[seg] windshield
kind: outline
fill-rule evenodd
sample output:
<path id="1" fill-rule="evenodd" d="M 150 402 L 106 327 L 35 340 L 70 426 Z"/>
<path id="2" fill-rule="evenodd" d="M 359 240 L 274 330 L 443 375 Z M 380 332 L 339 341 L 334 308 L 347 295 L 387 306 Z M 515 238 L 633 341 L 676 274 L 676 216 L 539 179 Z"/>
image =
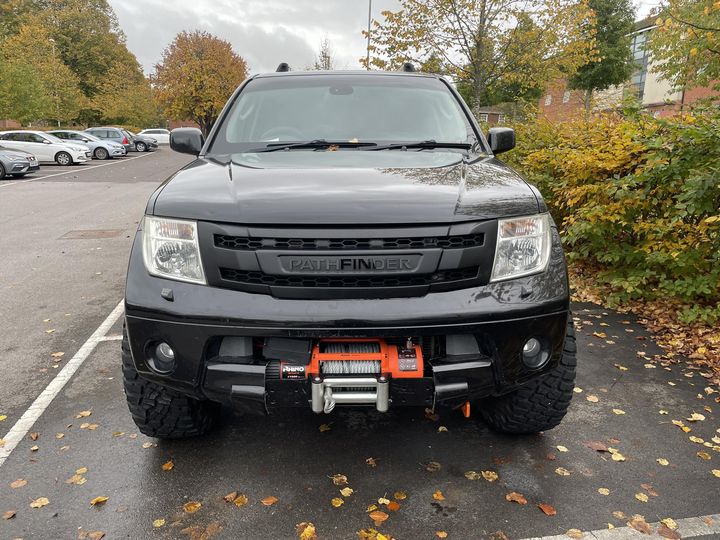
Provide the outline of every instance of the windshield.
<path id="1" fill-rule="evenodd" d="M 55 143 L 66 144 L 74 141 L 65 141 L 51 134 L 45 132 L 44 137 L 46 138 L 52 142 Z"/>
<path id="2" fill-rule="evenodd" d="M 100 139 L 93 135 L 89 133 L 77 133 L 76 131 L 76 134 L 80 135 L 84 138 L 88 139 L 89 141 L 98 142 L 100 141 Z"/>
<path id="3" fill-rule="evenodd" d="M 474 143 L 476 139 L 473 129 L 459 102 L 443 82 L 433 77 L 418 77 L 386 75 L 298 75 L 290 76 L 257 78 L 248 83 L 233 104 L 213 140 L 208 154 L 228 154 L 251 151 L 277 144 L 320 140 L 351 144 L 374 143 L 380 145 L 395 143 L 419 143 L 425 141 L 453 144 Z M 341 150 L 356 150 L 356 148 L 343 146 Z"/>

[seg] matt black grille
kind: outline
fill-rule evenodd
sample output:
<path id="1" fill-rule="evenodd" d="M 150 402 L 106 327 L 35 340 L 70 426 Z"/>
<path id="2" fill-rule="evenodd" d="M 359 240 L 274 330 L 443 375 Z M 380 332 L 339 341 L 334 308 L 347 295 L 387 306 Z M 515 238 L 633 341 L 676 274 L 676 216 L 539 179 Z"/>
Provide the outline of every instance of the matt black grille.
<path id="1" fill-rule="evenodd" d="M 446 237 L 411 237 L 364 239 L 351 238 L 341 239 L 273 238 L 257 238 L 215 234 L 214 241 L 216 247 L 235 250 L 254 251 L 265 249 L 272 250 L 366 250 L 438 248 L 446 249 L 476 247 L 484 245 L 484 234 L 457 235 Z"/>
<path id="2" fill-rule="evenodd" d="M 228 268 L 219 268 L 222 279 L 245 284 L 296 287 L 353 288 L 397 287 L 427 285 L 475 278 L 478 274 L 478 266 L 460 269 L 442 271 L 430 274 L 411 276 L 405 275 L 399 276 L 290 276 L 272 275 L 257 271 L 245 271 Z"/>

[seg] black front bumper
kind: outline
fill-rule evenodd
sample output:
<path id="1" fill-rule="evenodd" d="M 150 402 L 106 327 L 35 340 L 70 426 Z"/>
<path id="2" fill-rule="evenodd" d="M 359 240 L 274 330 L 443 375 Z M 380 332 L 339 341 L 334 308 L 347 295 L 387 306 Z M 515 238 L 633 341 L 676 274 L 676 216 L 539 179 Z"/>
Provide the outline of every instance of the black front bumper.
<path id="1" fill-rule="evenodd" d="M 441 357 L 430 360 L 422 378 L 390 380 L 391 405 L 430 405 L 444 402 L 450 404 L 506 393 L 555 367 L 562 353 L 569 308 L 569 295 L 564 258 L 559 243 L 555 243 L 547 271 L 537 275 L 460 290 L 432 293 L 421 297 L 377 299 L 311 300 L 280 299 L 267 295 L 180 282 L 150 276 L 143 266 L 140 242 L 136 241 L 129 265 L 126 296 L 126 324 L 135 367 L 144 377 L 197 398 L 237 404 L 263 411 L 281 406 L 309 406 L 310 381 L 279 380 L 268 373 L 268 362 L 220 359 L 217 354 L 217 341 L 229 336 L 311 338 L 352 337 L 395 338 L 472 334 L 480 345 L 481 355 L 455 363 Z M 160 374 L 152 370 L 147 358 L 151 347 L 161 341 L 169 343 L 175 352 L 176 366 L 170 374 Z M 521 360 L 522 347 L 531 336 L 540 339 L 550 353 L 550 360 L 540 369 L 528 369 Z"/>

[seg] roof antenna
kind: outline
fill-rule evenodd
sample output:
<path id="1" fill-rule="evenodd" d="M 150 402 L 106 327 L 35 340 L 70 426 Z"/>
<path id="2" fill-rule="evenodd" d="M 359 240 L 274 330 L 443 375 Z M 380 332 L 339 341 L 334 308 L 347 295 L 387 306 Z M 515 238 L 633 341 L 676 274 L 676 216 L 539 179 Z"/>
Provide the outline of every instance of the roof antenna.
<path id="1" fill-rule="evenodd" d="M 288 72 L 290 71 L 290 67 L 288 63 L 284 62 L 283 62 L 279 64 L 276 70 L 276 72 Z"/>
<path id="2" fill-rule="evenodd" d="M 406 72 L 415 72 L 417 71 L 413 63 L 409 62 L 404 62 L 401 68 L 401 71 Z"/>

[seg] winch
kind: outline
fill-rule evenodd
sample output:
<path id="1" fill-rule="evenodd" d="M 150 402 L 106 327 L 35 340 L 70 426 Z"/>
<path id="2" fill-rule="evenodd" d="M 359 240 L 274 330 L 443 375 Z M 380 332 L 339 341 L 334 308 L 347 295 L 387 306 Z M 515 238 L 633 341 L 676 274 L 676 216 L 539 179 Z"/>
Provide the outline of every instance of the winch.
<path id="1" fill-rule="evenodd" d="M 423 359 L 421 346 L 414 344 L 410 337 L 404 344 L 389 344 L 383 339 L 350 339 L 334 338 L 320 340 L 314 345 L 310 363 L 307 368 L 307 376 L 311 381 L 311 400 L 312 410 L 317 413 L 330 413 L 337 404 L 344 405 L 374 405 L 379 412 L 387 412 L 389 405 L 389 385 L 392 378 L 423 377 Z"/>

